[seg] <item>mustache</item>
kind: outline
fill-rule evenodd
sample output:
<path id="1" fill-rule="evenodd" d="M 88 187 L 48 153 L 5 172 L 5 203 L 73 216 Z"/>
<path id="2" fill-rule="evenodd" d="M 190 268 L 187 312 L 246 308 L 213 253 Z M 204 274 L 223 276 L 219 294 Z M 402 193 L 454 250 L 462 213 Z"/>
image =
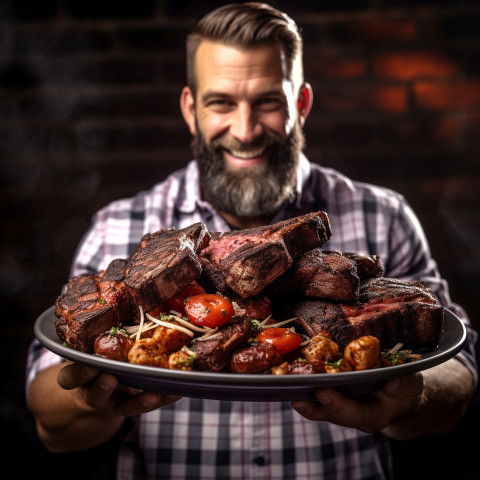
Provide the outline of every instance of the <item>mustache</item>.
<path id="1" fill-rule="evenodd" d="M 264 149 L 276 145 L 286 145 L 286 140 L 281 135 L 276 132 L 266 132 L 262 135 L 255 138 L 252 142 L 246 143 L 239 140 L 234 137 L 223 135 L 212 140 L 209 147 L 214 150 L 225 149 L 231 151 L 248 152 L 260 149 Z"/>

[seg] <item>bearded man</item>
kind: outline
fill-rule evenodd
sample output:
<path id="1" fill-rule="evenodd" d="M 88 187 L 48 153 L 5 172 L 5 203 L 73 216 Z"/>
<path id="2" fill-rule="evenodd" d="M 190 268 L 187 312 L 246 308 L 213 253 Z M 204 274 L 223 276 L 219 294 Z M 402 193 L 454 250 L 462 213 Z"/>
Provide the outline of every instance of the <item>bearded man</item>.
<path id="1" fill-rule="evenodd" d="M 469 337 L 465 348 L 454 358 L 428 371 L 388 381 L 368 398 L 352 399 L 329 387 L 316 390 L 317 402 L 244 402 L 181 398 L 151 392 L 125 391 L 114 376 L 80 364 L 67 364 L 34 341 L 31 347 L 28 376 L 28 401 L 36 420 L 40 438 L 52 452 L 83 450 L 109 441 L 119 435 L 118 478 L 231 479 L 265 478 L 286 479 L 351 479 L 392 478 L 392 466 L 388 438 L 406 439 L 450 430 L 463 415 L 477 381 L 477 368 L 474 356 L 474 335 L 463 309 L 450 300 L 448 290 L 433 261 L 418 220 L 401 195 L 381 187 L 358 183 L 331 169 L 309 162 L 302 152 L 305 144 L 302 129 L 310 111 L 313 98 L 311 86 L 303 80 L 302 40 L 295 22 L 285 14 L 265 4 L 245 3 L 224 6 L 206 15 L 189 35 L 187 43 L 187 84 L 180 97 L 181 112 L 193 137 L 192 146 L 195 159 L 162 182 L 132 198 L 116 201 L 98 212 L 79 249 L 70 272 L 72 276 L 99 271 L 116 258 L 128 258 L 144 234 L 173 227 L 179 229 L 202 220 L 212 233 L 261 225 L 319 210 L 327 211 L 334 234 L 324 248 L 379 255 L 386 267 L 385 276 L 428 282 L 442 304 L 455 312 L 467 327 Z"/>

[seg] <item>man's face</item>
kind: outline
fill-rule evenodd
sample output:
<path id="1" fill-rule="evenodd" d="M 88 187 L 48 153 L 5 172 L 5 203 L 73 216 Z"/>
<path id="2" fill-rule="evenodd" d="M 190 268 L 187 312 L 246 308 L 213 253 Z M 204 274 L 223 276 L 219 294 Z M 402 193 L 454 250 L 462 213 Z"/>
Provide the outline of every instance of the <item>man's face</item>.
<path id="1" fill-rule="evenodd" d="M 294 194 L 296 182 L 295 172 L 300 152 L 304 146 L 293 83 L 286 78 L 283 58 L 278 46 L 264 46 L 243 50 L 204 40 L 196 53 L 196 99 L 191 98 L 193 113 L 189 126 L 194 136 L 192 147 L 200 166 L 202 195 L 220 210 L 239 216 L 272 215 L 284 201 Z"/>

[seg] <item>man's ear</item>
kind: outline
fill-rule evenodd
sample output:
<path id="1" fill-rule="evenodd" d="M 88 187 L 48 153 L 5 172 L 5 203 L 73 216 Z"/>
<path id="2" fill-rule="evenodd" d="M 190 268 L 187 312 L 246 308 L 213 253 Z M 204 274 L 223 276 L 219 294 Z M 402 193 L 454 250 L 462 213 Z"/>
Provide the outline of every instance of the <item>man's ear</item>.
<path id="1" fill-rule="evenodd" d="M 311 86 L 309 83 L 305 83 L 301 86 L 298 98 L 297 103 L 301 125 L 304 125 L 305 121 L 309 114 L 312 106 L 313 100 L 313 91 Z"/>
<path id="2" fill-rule="evenodd" d="M 194 135 L 196 134 L 195 109 L 195 100 L 191 89 L 186 85 L 181 92 L 180 101 L 180 106 L 183 117 L 188 127 L 191 134 Z"/>

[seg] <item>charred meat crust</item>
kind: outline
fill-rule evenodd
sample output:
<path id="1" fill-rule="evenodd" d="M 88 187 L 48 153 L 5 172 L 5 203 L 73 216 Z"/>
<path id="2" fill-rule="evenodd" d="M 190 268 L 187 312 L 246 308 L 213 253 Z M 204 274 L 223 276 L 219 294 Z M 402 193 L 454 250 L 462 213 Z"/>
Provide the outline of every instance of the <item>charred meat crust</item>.
<path id="1" fill-rule="evenodd" d="M 72 278 L 67 284 L 66 292 L 57 299 L 54 310 L 57 317 L 56 324 L 56 332 L 60 339 L 77 350 L 92 353 L 96 336 L 113 327 L 128 323 L 137 318 L 139 304 L 146 311 L 150 311 L 157 307 L 165 300 L 179 292 L 200 275 L 201 267 L 197 252 L 208 244 L 209 234 L 204 223 L 197 223 L 185 229 L 179 230 L 161 230 L 143 237 L 138 248 L 129 259 L 114 259 L 105 270 L 95 274 L 84 275 Z"/>
<path id="2" fill-rule="evenodd" d="M 226 324 L 220 328 L 215 337 L 210 340 L 196 341 L 190 348 L 195 355 L 193 365 L 195 370 L 219 372 L 225 369 L 229 361 L 231 353 L 247 341 L 251 334 L 251 326 L 249 318 L 240 318 L 230 323 Z"/>
<path id="3" fill-rule="evenodd" d="M 294 258 L 314 248 L 322 246 L 331 236 L 331 229 L 328 217 L 324 212 L 315 212 L 271 225 L 238 231 L 228 232 L 222 234 L 214 233 L 208 247 L 201 252 L 201 256 L 207 258 L 221 273 L 223 277 L 208 276 L 211 281 L 218 281 L 220 285 L 224 279 L 229 288 L 244 298 L 256 295 L 264 289 L 274 280 L 284 273 L 291 267 Z"/>
<path id="4" fill-rule="evenodd" d="M 337 301 L 358 301 L 360 280 L 357 274 L 357 263 L 338 252 L 331 251 L 327 252 L 317 248 L 304 254 L 294 261 L 292 267 L 272 283 L 270 289 L 273 294 L 286 293 L 296 293 L 311 297 L 336 300 Z"/>
<path id="5" fill-rule="evenodd" d="M 407 282 L 383 277 L 365 282 L 360 289 L 359 302 L 353 304 L 335 303 L 322 300 L 299 300 L 294 303 L 293 311 L 300 326 L 311 336 L 325 330 L 329 331 L 332 338 L 342 349 L 351 341 L 363 335 L 372 335 L 379 338 L 383 348 L 390 348 L 401 342 L 407 348 L 436 348 L 443 332 L 444 310 L 437 302 L 430 288 L 423 282 Z"/>
<path id="6" fill-rule="evenodd" d="M 146 234 L 142 239 L 139 247 L 131 256 L 128 261 L 124 282 L 136 304 L 140 306 L 146 311 L 152 310 L 187 286 L 192 281 L 199 278 L 202 268 L 197 253 L 200 249 L 208 243 L 209 235 L 204 224 L 198 223 L 182 230 L 163 230 L 150 234 Z"/>

